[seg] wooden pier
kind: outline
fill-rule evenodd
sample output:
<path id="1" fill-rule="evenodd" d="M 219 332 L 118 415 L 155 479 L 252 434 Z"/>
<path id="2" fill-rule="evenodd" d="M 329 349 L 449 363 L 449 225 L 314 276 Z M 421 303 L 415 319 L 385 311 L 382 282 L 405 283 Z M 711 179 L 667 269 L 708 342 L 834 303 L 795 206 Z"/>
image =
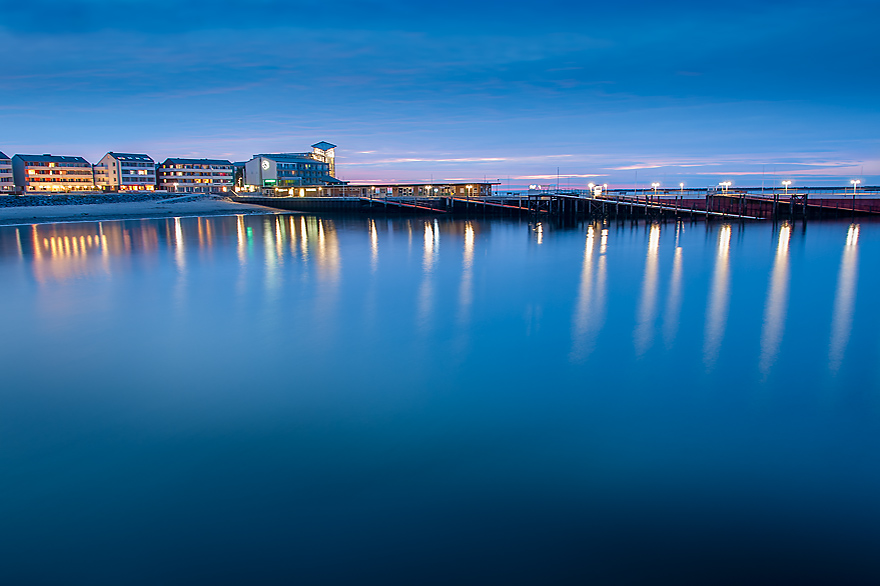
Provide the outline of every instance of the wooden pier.
<path id="1" fill-rule="evenodd" d="M 705 219 L 773 220 L 867 216 L 880 216 L 880 192 L 859 193 L 852 196 L 819 188 L 810 190 L 799 189 L 766 191 L 752 190 L 611 190 L 599 193 L 583 190 L 557 190 L 538 192 L 510 192 L 479 196 L 431 195 L 405 196 L 394 195 L 376 196 L 371 195 L 305 197 L 242 193 L 232 196 L 235 201 L 300 212 L 348 212 L 428 214 L 449 214 L 471 216 L 528 216 L 566 218 L 599 217 L 664 219 L 678 218 Z"/>

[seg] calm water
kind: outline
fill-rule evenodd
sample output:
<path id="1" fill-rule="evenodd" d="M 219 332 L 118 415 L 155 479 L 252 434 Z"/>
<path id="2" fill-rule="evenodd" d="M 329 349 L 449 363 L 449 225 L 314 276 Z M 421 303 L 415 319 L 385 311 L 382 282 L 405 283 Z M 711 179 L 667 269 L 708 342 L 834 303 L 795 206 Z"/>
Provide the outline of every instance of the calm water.
<path id="1" fill-rule="evenodd" d="M 0 373 L 0 582 L 7 584 L 402 584 L 878 583 L 880 574 L 880 313 L 880 224 L 586 224 L 564 229 L 518 222 L 281 215 L 0 227 Z"/>

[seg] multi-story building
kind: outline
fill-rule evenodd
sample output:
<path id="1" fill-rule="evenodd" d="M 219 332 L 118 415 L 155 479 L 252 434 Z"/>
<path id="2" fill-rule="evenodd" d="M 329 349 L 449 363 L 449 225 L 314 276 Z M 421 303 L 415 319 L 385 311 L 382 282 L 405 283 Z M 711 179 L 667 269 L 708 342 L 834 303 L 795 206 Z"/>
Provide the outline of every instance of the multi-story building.
<path id="1" fill-rule="evenodd" d="M 321 161 L 302 153 L 280 153 L 278 154 L 263 154 L 255 155 L 245 166 L 245 184 L 249 186 L 287 188 L 304 186 L 338 185 L 344 183 L 332 176 L 329 163 Z"/>
<path id="2" fill-rule="evenodd" d="M 2 152 L 0 152 L 0 194 L 7 194 L 13 192 L 15 189 L 12 166 L 12 162 L 10 158 Z"/>
<path id="3" fill-rule="evenodd" d="M 85 158 L 76 156 L 55 156 L 50 154 L 40 155 L 17 155 L 12 158 L 14 184 L 21 191 L 39 192 L 66 191 L 91 191 L 95 189 L 92 166 Z"/>
<path id="4" fill-rule="evenodd" d="M 188 193 L 217 193 L 229 191 L 233 184 L 233 164 L 227 160 L 203 159 L 168 158 L 158 167 L 158 180 L 159 188 L 165 190 Z"/>
<path id="5" fill-rule="evenodd" d="M 156 183 L 155 164 L 152 158 L 144 154 L 117 153 L 109 152 L 94 167 L 95 182 L 98 187 L 110 191 L 154 191 Z"/>
<path id="6" fill-rule="evenodd" d="M 322 141 L 315 144 L 311 145 L 313 150 L 310 154 L 311 158 L 328 164 L 330 176 L 336 177 L 335 158 L 335 149 L 337 145 L 324 141 Z"/>

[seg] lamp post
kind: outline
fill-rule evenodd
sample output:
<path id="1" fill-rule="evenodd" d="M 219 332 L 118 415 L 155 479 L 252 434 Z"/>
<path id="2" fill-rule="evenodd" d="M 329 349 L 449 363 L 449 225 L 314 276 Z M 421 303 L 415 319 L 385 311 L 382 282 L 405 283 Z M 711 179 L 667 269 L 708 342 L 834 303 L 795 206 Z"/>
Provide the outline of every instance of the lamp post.
<path id="1" fill-rule="evenodd" d="M 851 180 L 851 184 L 853 185 L 853 197 L 855 197 L 857 187 L 860 183 L 860 180 Z"/>
<path id="2" fill-rule="evenodd" d="M 653 182 L 651 185 L 653 192 L 654 199 L 656 202 L 657 194 L 657 190 L 660 185 L 661 184 L 657 182 Z"/>
<path id="3" fill-rule="evenodd" d="M 785 189 L 785 194 L 787 198 L 788 190 L 789 186 L 791 185 L 791 181 L 789 180 L 785 181 L 782 182 L 782 183 Z"/>

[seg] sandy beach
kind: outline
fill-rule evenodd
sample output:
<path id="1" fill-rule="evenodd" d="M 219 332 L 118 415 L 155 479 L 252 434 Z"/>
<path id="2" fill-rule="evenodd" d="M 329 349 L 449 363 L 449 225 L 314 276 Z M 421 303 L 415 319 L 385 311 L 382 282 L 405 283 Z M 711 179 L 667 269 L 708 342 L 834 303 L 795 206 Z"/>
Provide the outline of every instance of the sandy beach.
<path id="1" fill-rule="evenodd" d="M 256 205 L 236 203 L 226 199 L 210 197 L 196 199 L 188 198 L 134 202 L 46 206 L 6 207 L 0 209 L 0 225 L 32 224 L 58 222 L 127 219 L 248 214 L 264 214 L 287 213 L 280 210 Z"/>

